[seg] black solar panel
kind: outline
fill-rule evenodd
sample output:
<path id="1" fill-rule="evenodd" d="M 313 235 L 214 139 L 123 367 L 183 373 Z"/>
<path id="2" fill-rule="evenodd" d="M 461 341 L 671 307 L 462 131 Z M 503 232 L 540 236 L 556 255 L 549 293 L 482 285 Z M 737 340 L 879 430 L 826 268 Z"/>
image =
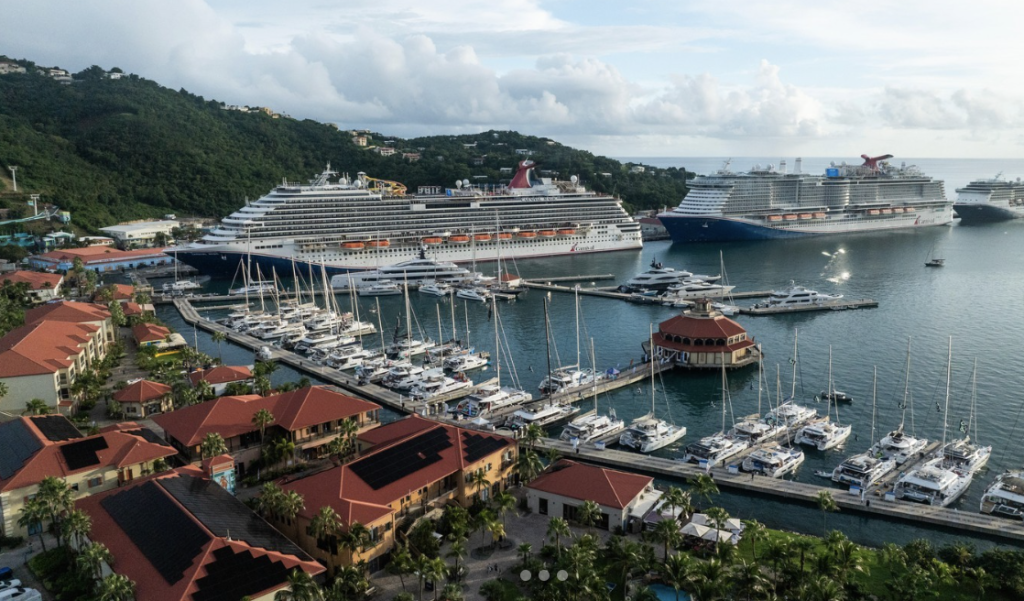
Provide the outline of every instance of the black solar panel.
<path id="1" fill-rule="evenodd" d="M 485 436 L 475 433 L 464 431 L 462 432 L 465 460 L 470 463 L 477 461 L 507 446 L 509 443 L 505 438 Z"/>
<path id="2" fill-rule="evenodd" d="M 97 452 L 108 448 L 107 441 L 102 437 L 98 437 L 67 444 L 61 446 L 60 450 L 68 466 L 69 470 L 73 471 L 98 464 L 99 460 Z"/>
<path id="3" fill-rule="evenodd" d="M 82 434 L 64 415 L 51 415 L 31 418 L 33 423 L 49 441 L 57 442 L 74 439 L 81 438 Z"/>
<path id="4" fill-rule="evenodd" d="M 164 493 L 154 482 L 150 481 L 104 498 L 101 505 L 170 586 L 181 579 L 205 544 L 211 540 L 210 536 Z"/>
<path id="5" fill-rule="evenodd" d="M 171 446 L 167 442 L 151 430 L 147 428 L 142 428 L 134 430 L 124 430 L 125 433 L 141 437 L 148 442 L 165 446 Z"/>
<path id="6" fill-rule="evenodd" d="M 212 553 L 214 561 L 205 564 L 206 575 L 196 580 L 197 591 L 190 596 L 193 601 L 205 601 L 236 600 L 259 593 L 272 587 L 287 582 L 289 571 L 282 561 L 273 561 L 265 555 L 256 558 L 248 551 L 236 553 L 229 547 L 223 547 Z"/>
<path id="7" fill-rule="evenodd" d="M 21 419 L 0 424 L 0 480 L 7 480 L 20 470 L 26 461 L 44 445 Z"/>
<path id="8" fill-rule="evenodd" d="M 453 446 L 446 428 L 439 427 L 409 440 L 355 462 L 351 466 L 353 472 L 375 490 L 379 489 L 433 464 L 441 460 L 440 452 Z"/>
<path id="9" fill-rule="evenodd" d="M 183 475 L 175 478 L 163 478 L 156 482 L 162 487 L 216 536 L 230 538 L 243 541 L 252 546 L 294 555 L 308 561 L 309 556 L 253 512 L 241 501 L 212 481 L 187 475 Z"/>

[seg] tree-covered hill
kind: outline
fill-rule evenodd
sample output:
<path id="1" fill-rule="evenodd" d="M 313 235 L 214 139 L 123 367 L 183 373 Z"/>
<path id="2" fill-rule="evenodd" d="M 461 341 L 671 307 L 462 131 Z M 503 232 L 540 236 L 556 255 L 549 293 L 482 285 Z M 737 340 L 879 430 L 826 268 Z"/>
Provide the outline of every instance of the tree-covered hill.
<path id="1" fill-rule="evenodd" d="M 151 218 L 172 212 L 180 216 L 220 217 L 239 207 L 245 199 L 259 197 L 284 178 L 299 182 L 309 178 L 330 162 L 334 169 L 352 174 L 362 171 L 374 177 L 400 181 L 414 191 L 418 185 L 452 186 L 457 179 L 494 184 L 510 178 L 500 168 L 513 166 L 523 158 L 516 149 L 532 150 L 531 158 L 563 179 L 576 174 L 591 189 L 619 195 L 634 209 L 674 205 L 685 193 L 685 173 L 675 169 L 630 173 L 630 166 L 546 139 L 505 131 L 456 136 L 435 136 L 406 140 L 369 132 L 366 148 L 354 144 L 352 132 L 309 120 L 297 120 L 260 111 L 226 110 L 222 104 L 181 90 L 176 92 L 133 74 L 112 80 L 97 66 L 73 75 L 72 83 L 60 83 L 28 61 L 16 61 L 27 68 L 27 73 L 0 75 L 0 166 L 18 165 L 19 193 L 41 193 L 43 201 L 71 211 L 74 224 L 88 231 L 126 219 Z M 12 208 L 15 215 L 26 210 L 23 196 L 12 193 L 9 179 L 0 180 L 0 205 Z M 373 147 L 394 147 L 396 154 L 382 157 Z M 402 153 L 420 153 L 418 162 L 402 157 Z"/>

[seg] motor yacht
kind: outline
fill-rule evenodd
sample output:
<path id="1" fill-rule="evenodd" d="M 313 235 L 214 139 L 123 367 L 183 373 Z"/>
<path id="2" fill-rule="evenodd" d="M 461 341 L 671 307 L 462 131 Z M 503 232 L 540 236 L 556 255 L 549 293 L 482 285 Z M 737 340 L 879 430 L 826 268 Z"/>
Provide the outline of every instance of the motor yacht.
<path id="1" fill-rule="evenodd" d="M 830 450 L 844 443 L 852 433 L 852 425 L 842 425 L 832 422 L 828 416 L 805 425 L 799 430 L 794 438 L 794 443 L 816 447 L 820 451 Z"/>
<path id="2" fill-rule="evenodd" d="M 364 287 L 360 287 L 356 289 L 357 295 L 369 297 L 380 296 L 402 295 L 402 290 L 398 284 L 390 281 L 381 281 Z"/>
<path id="3" fill-rule="evenodd" d="M 773 291 L 765 302 L 754 305 L 756 308 L 779 307 L 795 307 L 820 304 L 841 299 L 844 296 L 840 294 L 826 294 L 811 290 L 802 286 L 792 285 L 790 288 L 777 291 Z"/>
<path id="4" fill-rule="evenodd" d="M 712 283 L 718 280 L 721 276 L 696 275 L 684 270 L 676 270 L 670 267 L 666 267 L 654 258 L 650 265 L 651 269 L 638 274 L 629 280 L 622 288 L 627 291 L 636 291 L 643 289 L 658 291 L 664 291 L 670 286 L 678 283 L 684 280 L 699 281 Z"/>
<path id="5" fill-rule="evenodd" d="M 467 417 L 475 417 L 483 415 L 489 415 L 496 411 L 532 401 L 532 395 L 525 391 L 508 387 L 501 387 L 496 384 L 488 384 L 480 387 L 472 394 L 464 399 L 456 406 L 455 413 Z"/>
<path id="6" fill-rule="evenodd" d="M 610 409 L 608 415 L 601 415 L 593 411 L 583 416 L 577 417 L 564 427 L 559 439 L 570 443 L 575 437 L 579 444 L 583 444 L 613 437 L 621 433 L 626 427 L 625 421 L 616 417 L 614 409 Z"/>
<path id="7" fill-rule="evenodd" d="M 690 463 L 705 464 L 713 467 L 720 464 L 748 448 L 750 442 L 746 439 L 725 434 L 716 434 L 699 440 L 686 446 L 682 460 Z"/>
<path id="8" fill-rule="evenodd" d="M 894 492 L 897 499 L 904 499 L 942 507 L 948 506 L 959 498 L 967 489 L 972 479 L 972 474 L 955 470 L 944 465 L 943 457 L 935 457 L 923 465 L 900 476 L 894 486 Z"/>
<path id="9" fill-rule="evenodd" d="M 986 490 L 982 497 L 980 509 L 981 513 L 1006 516 L 1017 519 L 1024 519 L 1024 472 L 1018 471 L 1011 471 L 1000 475 Z"/>
<path id="10" fill-rule="evenodd" d="M 669 445 L 677 441 L 686 434 L 686 427 L 676 426 L 662 419 L 656 418 L 653 413 L 649 413 L 630 424 L 620 436 L 619 445 L 644 453 L 649 453 Z"/>
<path id="11" fill-rule="evenodd" d="M 465 372 L 487 366 L 490 361 L 479 354 L 473 353 L 467 353 L 453 356 L 446 358 L 443 363 L 444 369 L 454 372 Z"/>
<path id="12" fill-rule="evenodd" d="M 804 462 L 805 456 L 802 450 L 797 448 L 783 447 L 779 445 L 771 445 L 755 450 L 743 460 L 742 467 L 743 471 L 758 473 L 770 477 L 779 478 L 793 472 Z"/>
<path id="13" fill-rule="evenodd" d="M 491 296 L 490 292 L 486 288 L 476 287 L 469 288 L 459 288 L 455 293 L 456 298 L 479 302 L 487 302 Z"/>
<path id="14" fill-rule="evenodd" d="M 424 371 L 417 380 L 409 389 L 409 395 L 413 400 L 422 401 L 441 395 L 447 395 L 462 390 L 467 390 L 471 388 L 473 383 L 461 373 L 453 377 L 446 376 L 441 368 Z"/>
<path id="15" fill-rule="evenodd" d="M 542 394 L 548 395 L 560 393 L 566 393 L 591 386 L 599 380 L 599 376 L 591 369 L 581 369 L 575 366 L 559 367 L 542 380 L 538 388 Z"/>
<path id="16" fill-rule="evenodd" d="M 411 389 L 413 385 L 421 379 L 421 375 L 425 371 L 423 367 L 411 364 L 407 361 L 402 361 L 392 366 L 385 377 L 381 380 L 381 385 L 396 391 L 405 391 Z"/>
<path id="17" fill-rule="evenodd" d="M 885 458 L 866 453 L 862 453 L 848 458 L 833 470 L 831 478 L 834 482 L 866 489 L 873 484 L 896 469 L 896 461 L 891 458 Z"/>
<path id="18" fill-rule="evenodd" d="M 667 302 L 675 302 L 706 298 L 721 298 L 725 296 L 733 290 L 735 286 L 715 284 L 704 282 L 687 282 L 672 285 L 668 287 L 662 296 L 663 304 Z"/>
<path id="19" fill-rule="evenodd" d="M 421 249 L 417 258 L 400 262 L 373 270 L 335 275 L 331 278 L 331 286 L 336 289 L 358 288 L 386 281 L 409 285 L 414 287 L 437 282 L 444 283 L 470 281 L 476 274 L 450 261 L 437 261 L 426 257 L 425 251 Z"/>
<path id="20" fill-rule="evenodd" d="M 543 406 L 533 409 L 519 409 L 506 419 L 503 427 L 516 432 L 523 430 L 531 425 L 536 425 L 542 428 L 552 426 L 569 419 L 574 415 L 579 412 L 579 408 L 566 404 L 544 404 Z"/>
<path id="21" fill-rule="evenodd" d="M 419 292 L 430 295 L 440 297 L 446 297 L 451 295 L 454 290 L 452 286 L 448 284 L 440 282 L 432 282 L 428 283 L 425 283 L 419 286 Z"/>

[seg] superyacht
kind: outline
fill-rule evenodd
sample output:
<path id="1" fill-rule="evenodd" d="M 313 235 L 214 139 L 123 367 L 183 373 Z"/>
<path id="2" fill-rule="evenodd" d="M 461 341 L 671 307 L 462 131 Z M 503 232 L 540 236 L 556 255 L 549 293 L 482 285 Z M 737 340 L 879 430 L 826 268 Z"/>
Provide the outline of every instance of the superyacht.
<path id="1" fill-rule="evenodd" d="M 914 166 L 894 166 L 887 162 L 893 155 L 874 157 L 862 155 L 863 165 L 832 164 L 823 176 L 801 173 L 801 159 L 797 158 L 795 173 L 787 173 L 784 160 L 779 167 L 756 165 L 749 173 L 735 173 L 729 170 L 729 162 L 715 174 L 697 177 L 688 182 L 689 192 L 678 207 L 657 216 L 675 242 L 716 242 L 738 240 L 771 239 L 944 225 L 953 221 L 952 202 L 946 199 L 943 182 L 925 175 Z"/>
<path id="2" fill-rule="evenodd" d="M 574 175 L 568 182 L 535 176 L 535 162 L 524 159 L 508 186 L 480 187 L 461 180 L 455 188 L 423 186 L 416 195 L 407 194 L 405 186 L 359 174 L 351 181 L 328 168 L 307 184 L 284 181 L 266 195 L 235 211 L 199 241 L 175 250 L 179 260 L 209 274 L 233 275 L 240 263 L 256 263 L 265 271 L 291 269 L 293 260 L 300 268 L 322 265 L 329 274 L 371 270 L 380 265 L 416 259 L 425 245 L 436 262 L 461 262 L 497 260 L 499 250 L 518 259 L 623 250 L 642 249 L 640 226 L 624 210 L 619 199 L 585 190 Z"/>

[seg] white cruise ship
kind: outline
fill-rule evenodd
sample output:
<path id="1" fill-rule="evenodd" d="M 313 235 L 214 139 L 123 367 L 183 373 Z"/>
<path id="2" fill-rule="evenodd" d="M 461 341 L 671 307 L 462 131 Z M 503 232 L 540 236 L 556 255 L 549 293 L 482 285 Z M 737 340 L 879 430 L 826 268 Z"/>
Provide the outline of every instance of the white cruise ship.
<path id="1" fill-rule="evenodd" d="M 958 195 L 953 207 L 963 224 L 1011 220 L 1024 217 L 1024 184 L 1019 177 L 1014 181 L 1005 181 L 999 173 L 995 178 L 974 180 L 965 187 L 956 190 Z"/>
<path id="2" fill-rule="evenodd" d="M 496 260 L 500 255 L 519 259 L 621 250 L 634 250 L 642 248 L 640 226 L 624 210 L 619 199 L 587 191 L 573 176 L 568 182 L 533 176 L 534 162 L 522 161 L 509 186 L 484 189 L 465 183 L 447 191 L 439 186 L 421 188 L 424 194 L 406 195 L 404 186 L 387 181 L 388 187 L 370 188 L 381 183 L 360 173 L 351 181 L 328 168 L 307 185 L 285 181 L 266 195 L 234 212 L 198 242 L 175 250 L 178 259 L 206 273 L 233 276 L 240 262 L 256 262 L 263 272 L 290 273 L 293 259 L 299 268 L 323 265 L 330 274 L 367 270 L 417 258 L 423 246 L 434 261 L 463 263 Z"/>
<path id="3" fill-rule="evenodd" d="M 689 192 L 678 207 L 657 216 L 675 242 L 717 242 L 735 240 L 770 239 L 943 225 L 953 222 L 952 202 L 946 199 L 943 182 L 927 176 L 913 166 L 896 167 L 886 161 L 893 156 L 870 157 L 863 155 L 863 165 L 832 165 L 824 175 L 801 174 L 801 159 L 797 158 L 795 173 L 787 173 L 784 160 L 779 167 L 758 165 L 746 174 L 729 171 L 729 164 L 714 174 L 698 177 L 688 182 Z"/>

